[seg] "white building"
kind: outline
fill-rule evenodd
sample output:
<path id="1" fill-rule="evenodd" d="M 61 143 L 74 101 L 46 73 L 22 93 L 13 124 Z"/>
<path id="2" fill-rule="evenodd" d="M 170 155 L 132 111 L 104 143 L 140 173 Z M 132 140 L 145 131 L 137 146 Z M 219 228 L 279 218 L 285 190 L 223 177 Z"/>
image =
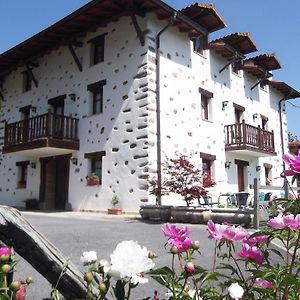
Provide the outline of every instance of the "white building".
<path id="1" fill-rule="evenodd" d="M 157 174 L 157 155 L 173 157 L 175 151 L 185 154 L 194 153 L 194 162 L 210 173 L 217 183 L 215 189 L 218 193 L 248 191 L 260 171 L 262 183 L 276 184 L 276 178 L 282 171 L 282 154 L 279 113 L 279 101 L 282 105 L 284 100 L 299 97 L 300 93 L 283 83 L 273 80 L 271 72 L 281 67 L 274 54 L 255 56 L 256 47 L 247 33 L 236 33 L 208 43 L 209 33 L 224 28 L 225 24 L 211 5 L 194 5 L 177 12 L 159 0 L 114 1 L 94 0 L 47 29 L 0 55 L 1 99 L 2 140 L 0 202 L 11 206 L 24 206 L 24 199 L 38 199 L 41 209 L 106 210 L 113 196 L 117 195 L 125 212 L 137 211 L 141 204 L 153 203 L 154 199 L 149 197 L 147 178 Z M 101 179 L 100 185 L 90 186 L 85 178 L 95 172 Z M 285 113 L 282 112 L 283 140 L 287 148 L 287 127 Z"/>

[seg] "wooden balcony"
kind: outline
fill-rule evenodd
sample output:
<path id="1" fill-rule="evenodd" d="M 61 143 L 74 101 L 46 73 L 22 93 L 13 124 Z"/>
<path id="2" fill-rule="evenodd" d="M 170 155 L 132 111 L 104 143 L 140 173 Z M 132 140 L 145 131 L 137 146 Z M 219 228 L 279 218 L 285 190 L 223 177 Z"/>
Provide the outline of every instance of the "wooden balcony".
<path id="1" fill-rule="evenodd" d="M 274 131 L 270 132 L 254 126 L 247 124 L 243 121 L 242 123 L 229 125 L 225 125 L 225 151 L 233 151 L 239 153 L 243 153 L 252 156 L 271 156 L 276 155 L 274 144 Z"/>
<path id="2" fill-rule="evenodd" d="M 78 119 L 71 117 L 60 115 L 56 115 L 52 113 L 47 113 L 42 115 L 37 116 L 24 120 L 5 125 L 5 131 L 3 153 L 23 152 L 19 154 L 29 154 L 34 155 L 37 151 L 34 150 L 40 149 L 45 155 L 61 154 L 71 150 L 79 150 L 78 129 Z"/>

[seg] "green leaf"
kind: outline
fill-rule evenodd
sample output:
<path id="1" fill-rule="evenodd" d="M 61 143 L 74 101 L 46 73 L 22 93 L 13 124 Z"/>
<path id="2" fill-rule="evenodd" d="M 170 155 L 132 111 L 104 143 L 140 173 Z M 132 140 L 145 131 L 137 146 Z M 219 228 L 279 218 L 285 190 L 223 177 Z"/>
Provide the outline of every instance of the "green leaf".
<path id="1" fill-rule="evenodd" d="M 220 263 L 218 267 L 217 265 L 217 269 L 226 269 L 231 271 L 231 275 L 236 274 L 237 274 L 237 272 L 235 268 L 231 265 L 230 264 Z"/>
<path id="2" fill-rule="evenodd" d="M 125 287 L 124 283 L 120 280 L 119 279 L 116 283 L 115 291 L 115 295 L 117 299 L 118 300 L 124 300 L 125 298 Z"/>
<path id="3" fill-rule="evenodd" d="M 4 294 L 0 294 L 0 300 L 10 300 L 10 297 L 8 295 Z"/>
<path id="4" fill-rule="evenodd" d="M 282 254 L 279 250 L 270 248 L 270 249 L 267 250 L 271 251 L 283 259 L 284 259 L 283 255 Z"/>

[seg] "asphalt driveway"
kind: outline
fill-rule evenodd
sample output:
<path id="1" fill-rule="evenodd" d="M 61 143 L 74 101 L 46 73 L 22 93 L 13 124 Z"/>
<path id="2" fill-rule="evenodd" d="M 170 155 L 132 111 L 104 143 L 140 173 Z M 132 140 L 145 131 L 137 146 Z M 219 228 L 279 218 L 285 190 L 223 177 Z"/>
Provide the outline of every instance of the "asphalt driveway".
<path id="1" fill-rule="evenodd" d="M 170 265 L 170 256 L 164 246 L 166 241 L 161 232 L 162 223 L 154 223 L 144 222 L 139 218 L 135 216 L 110 216 L 103 214 L 98 214 L 76 213 L 70 212 L 54 213 L 22 212 L 23 216 L 39 231 L 66 255 L 79 269 L 84 270 L 80 261 L 80 257 L 83 251 L 93 250 L 97 251 L 98 259 L 104 258 L 109 260 L 109 255 L 114 249 L 118 242 L 125 240 L 134 240 L 157 253 L 156 266 Z M 25 278 L 29 275 L 33 277 L 35 282 L 29 289 L 27 299 L 36 300 L 47 299 L 50 295 L 51 288 L 48 282 L 40 275 L 26 262 L 20 257 L 15 276 L 16 279 L 21 278 Z M 202 225 L 193 225 L 189 224 L 191 231 L 191 237 L 195 240 L 199 240 L 201 244 L 201 256 L 198 263 L 203 267 L 208 268 L 211 264 L 213 257 L 213 250 L 214 242 L 207 239 L 206 226 Z M 151 279 L 149 283 L 138 287 L 134 291 L 134 299 L 139 300 L 147 296 L 153 296 L 154 289 L 158 289 L 162 296 L 166 292 Z"/>

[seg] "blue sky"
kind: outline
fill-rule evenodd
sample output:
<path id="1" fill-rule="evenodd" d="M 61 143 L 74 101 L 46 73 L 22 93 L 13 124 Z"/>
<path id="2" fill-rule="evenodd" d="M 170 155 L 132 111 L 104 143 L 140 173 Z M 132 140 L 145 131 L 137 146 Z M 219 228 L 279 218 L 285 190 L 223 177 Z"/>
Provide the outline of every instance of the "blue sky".
<path id="1" fill-rule="evenodd" d="M 299 56 L 300 52 L 300 19 L 298 15 L 300 10 L 300 0 L 294 0 L 279 1 L 269 0 L 222 0 L 208 1 L 202 0 L 203 3 L 214 3 L 218 12 L 224 20 L 228 27 L 211 35 L 211 39 L 235 32 L 250 32 L 252 38 L 260 51 L 255 54 L 271 53 L 275 52 L 282 66 L 282 69 L 274 72 L 274 80 L 283 81 L 300 91 L 300 76 L 299 72 L 300 62 Z M 81 6 L 89 2 L 88 0 L 53 0 L 49 1 L 33 0 L 0 0 L 0 10 L 2 13 L 0 20 L 0 52 L 7 50 L 57 21 Z M 300 108 L 293 107 L 290 103 L 286 105 L 288 117 L 289 130 L 300 138 L 300 122 L 298 122 L 300 115 Z M 194 3 L 196 1 L 184 0 L 166 0 L 165 2 L 174 8 L 179 9 Z M 300 99 L 290 101 L 300 107 Z"/>

